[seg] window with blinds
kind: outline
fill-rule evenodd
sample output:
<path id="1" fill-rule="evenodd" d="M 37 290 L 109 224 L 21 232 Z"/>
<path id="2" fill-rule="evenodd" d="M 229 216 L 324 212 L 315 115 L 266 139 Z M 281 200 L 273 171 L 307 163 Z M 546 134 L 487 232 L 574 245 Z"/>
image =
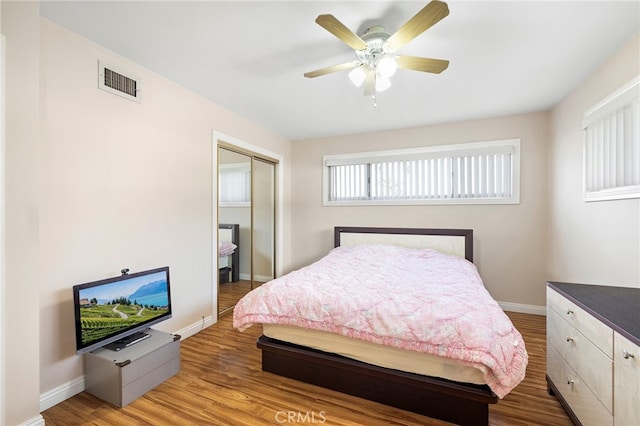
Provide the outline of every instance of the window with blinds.
<path id="1" fill-rule="evenodd" d="M 250 163 L 240 163 L 236 164 L 219 164 L 219 171 L 218 187 L 219 195 L 219 203 L 223 206 L 240 206 L 249 205 L 251 201 L 251 167 Z"/>
<path id="2" fill-rule="evenodd" d="M 640 76 L 636 78 L 601 101 L 584 114 L 582 126 L 584 133 L 584 201 L 598 201 L 640 197 Z"/>
<path id="3" fill-rule="evenodd" d="M 519 174 L 520 140 L 498 141 L 428 147 L 416 149 L 385 151 L 343 155 L 324 156 L 324 205 L 386 204 L 513 204 L 519 202 Z"/>

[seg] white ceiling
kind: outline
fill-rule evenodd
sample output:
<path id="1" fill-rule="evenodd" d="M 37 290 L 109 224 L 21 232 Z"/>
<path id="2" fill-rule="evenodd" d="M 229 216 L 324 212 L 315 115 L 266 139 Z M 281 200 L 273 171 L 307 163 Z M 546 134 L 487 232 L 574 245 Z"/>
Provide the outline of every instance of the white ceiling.
<path id="1" fill-rule="evenodd" d="M 439 75 L 400 69 L 393 78 L 391 88 L 377 95 L 377 106 L 350 83 L 346 71 L 309 79 L 302 77 L 305 72 L 355 59 L 355 52 L 314 22 L 319 14 L 332 14 L 360 36 L 371 25 L 381 25 L 392 33 L 428 3 L 424 1 L 174 1 L 44 1 L 41 5 L 41 15 L 292 140 L 407 127 L 546 110 L 566 96 L 640 29 L 640 1 L 529 1 L 448 1 L 450 14 L 398 52 L 402 54 L 451 60 L 449 68 Z"/>

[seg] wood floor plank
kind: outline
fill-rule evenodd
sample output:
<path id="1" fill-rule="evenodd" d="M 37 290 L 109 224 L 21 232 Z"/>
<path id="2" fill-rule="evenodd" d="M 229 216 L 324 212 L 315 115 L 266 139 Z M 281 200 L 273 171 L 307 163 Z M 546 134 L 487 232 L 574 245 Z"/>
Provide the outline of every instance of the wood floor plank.
<path id="1" fill-rule="evenodd" d="M 89 425 L 246 425 L 273 424 L 374 425 L 447 425 L 448 423 L 282 377 L 261 371 L 261 357 L 255 343 L 262 331 L 258 326 L 241 333 L 232 328 L 231 316 L 225 316 L 216 324 L 182 342 L 180 373 L 125 407 L 118 408 L 87 393 L 83 392 L 41 413 L 48 426 Z M 516 313 L 507 313 L 523 336 L 529 355 L 529 364 L 525 380 L 499 403 L 490 406 L 490 426 L 548 425 L 553 426 L 568 426 L 572 423 L 555 398 L 547 394 L 545 378 L 546 360 L 545 317 Z"/>
<path id="2" fill-rule="evenodd" d="M 246 280 L 239 280 L 241 281 L 223 283 L 219 285 L 218 296 L 219 311 L 222 312 L 232 309 L 235 304 L 245 295 L 251 290 L 252 286 L 251 282 Z"/>

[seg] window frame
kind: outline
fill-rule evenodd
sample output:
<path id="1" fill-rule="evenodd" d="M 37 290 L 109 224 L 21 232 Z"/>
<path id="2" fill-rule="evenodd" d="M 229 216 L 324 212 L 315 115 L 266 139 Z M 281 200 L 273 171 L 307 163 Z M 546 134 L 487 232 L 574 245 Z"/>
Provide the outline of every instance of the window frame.
<path id="1" fill-rule="evenodd" d="M 499 140 L 428 146 L 416 148 L 327 155 L 323 155 L 323 184 L 323 206 L 347 206 L 418 205 L 477 205 L 488 204 L 493 205 L 520 204 L 520 172 L 521 142 L 519 138 Z M 419 155 L 424 157 L 450 155 L 455 156 L 470 155 L 495 149 L 500 152 L 506 148 L 512 149 L 511 174 L 511 186 L 512 190 L 511 197 L 499 198 L 494 197 L 454 198 L 413 199 L 361 200 L 329 200 L 330 173 L 328 168 L 336 163 L 352 161 L 390 161 L 403 158 L 411 158 Z"/>
<path id="2" fill-rule="evenodd" d="M 637 110 L 640 99 L 640 75 L 636 77 L 585 111 L 582 122 L 583 138 L 583 198 L 585 202 L 617 200 L 635 198 L 640 198 L 640 184 L 620 185 L 597 190 L 589 190 L 589 183 L 600 178 L 599 174 L 605 173 L 608 168 L 618 166 L 611 164 L 610 150 L 614 150 L 614 158 L 618 155 L 623 155 L 614 148 L 608 149 L 606 153 L 598 151 L 590 143 L 601 144 L 606 144 L 602 141 L 592 143 L 589 138 L 588 128 L 592 125 L 597 125 L 614 114 L 634 104 Z M 640 138 L 639 122 L 625 123 L 623 122 L 623 127 L 635 126 L 635 134 Z M 637 150 L 640 149 L 640 140 L 636 139 L 637 146 L 631 146 Z M 636 176 L 640 171 L 632 168 L 630 172 Z M 640 163 L 632 164 L 632 167 L 640 168 Z M 599 169 L 594 172 L 593 169 L 598 167 L 604 168 L 605 170 Z M 597 174 L 594 177 L 591 172 Z"/>

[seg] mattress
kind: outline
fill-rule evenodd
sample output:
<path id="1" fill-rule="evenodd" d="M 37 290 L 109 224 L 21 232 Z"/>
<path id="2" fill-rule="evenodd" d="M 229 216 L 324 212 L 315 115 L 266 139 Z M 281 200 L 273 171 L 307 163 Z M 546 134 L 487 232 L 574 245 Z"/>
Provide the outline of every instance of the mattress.
<path id="1" fill-rule="evenodd" d="M 336 354 L 377 366 L 418 374 L 446 379 L 459 382 L 478 384 L 486 384 L 481 371 L 474 367 L 462 365 L 456 361 L 425 353 L 406 350 L 393 347 L 380 345 L 362 340 L 353 339 L 337 334 L 323 331 L 276 324 L 263 324 L 263 334 L 268 337 L 282 341 L 304 346 L 323 351 Z"/>
<path id="2" fill-rule="evenodd" d="M 382 245 L 339 246 L 317 262 L 266 283 L 248 293 L 234 307 L 234 327 L 242 331 L 254 324 L 275 324 L 330 333 L 355 341 L 365 341 L 373 344 L 365 352 L 388 354 L 382 347 L 446 358 L 458 365 L 469 366 L 478 370 L 486 383 L 498 397 L 502 398 L 524 379 L 528 358 L 522 337 L 499 305 L 486 290 L 475 265 L 461 258 L 429 249 L 421 250 Z M 406 371 L 406 360 L 402 360 L 388 367 Z M 316 347 L 314 334 L 310 341 L 299 343 L 305 346 Z M 446 374 L 422 371 L 418 374 L 452 377 Z M 344 353 L 344 348 L 333 349 L 321 348 L 329 352 Z M 457 377 L 456 381 L 476 381 Z M 361 360 L 362 354 L 349 357 Z"/>

